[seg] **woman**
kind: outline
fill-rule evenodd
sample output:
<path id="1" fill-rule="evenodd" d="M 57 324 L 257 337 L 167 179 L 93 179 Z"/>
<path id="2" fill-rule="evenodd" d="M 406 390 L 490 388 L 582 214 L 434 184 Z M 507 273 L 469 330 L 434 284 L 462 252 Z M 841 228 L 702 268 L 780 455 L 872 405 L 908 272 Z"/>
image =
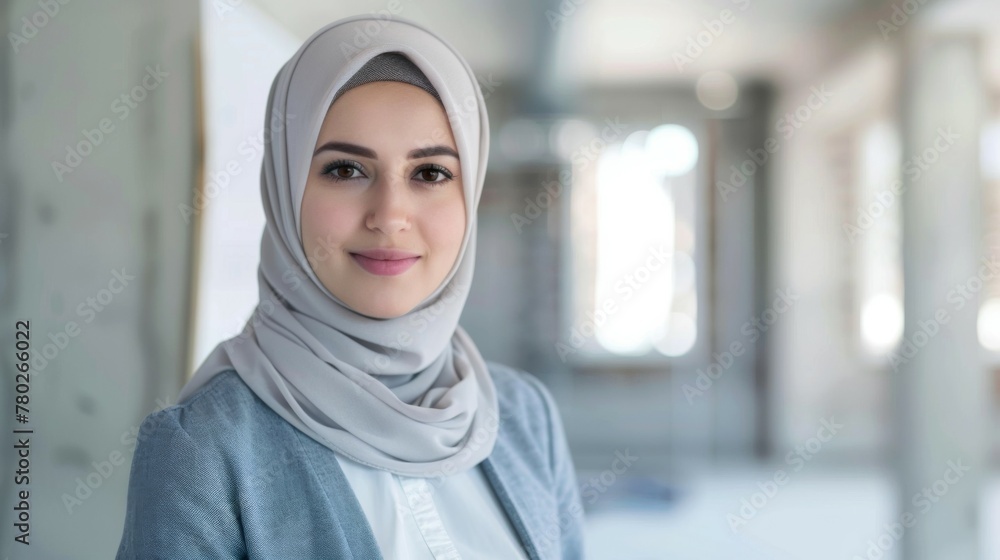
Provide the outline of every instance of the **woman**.
<path id="1" fill-rule="evenodd" d="M 274 78 L 265 119 L 269 125 L 260 186 L 266 215 L 259 272 L 260 303 L 243 333 L 219 345 L 181 391 L 178 404 L 150 415 L 142 422 L 132 466 L 125 526 L 117 558 L 225 558 L 550 559 L 583 557 L 583 511 L 559 413 L 549 391 L 531 374 L 485 360 L 458 322 L 473 275 L 476 241 L 476 213 L 487 165 L 489 129 L 484 99 L 469 65 L 443 39 L 411 21 L 352 17 L 329 24 L 311 36 Z"/>

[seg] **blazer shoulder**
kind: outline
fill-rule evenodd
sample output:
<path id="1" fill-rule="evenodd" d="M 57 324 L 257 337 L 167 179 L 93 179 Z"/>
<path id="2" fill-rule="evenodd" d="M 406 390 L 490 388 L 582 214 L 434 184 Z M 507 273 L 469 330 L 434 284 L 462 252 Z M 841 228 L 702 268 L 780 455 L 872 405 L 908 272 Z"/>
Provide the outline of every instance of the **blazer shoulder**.
<path id="1" fill-rule="evenodd" d="M 240 444 L 225 440 L 228 434 L 210 427 L 223 413 L 211 412 L 210 407 L 216 404 L 214 393 L 225 386 L 226 378 L 213 378 L 199 393 L 179 404 L 173 405 L 147 415 L 140 425 L 130 472 L 124 528 L 116 559 L 129 559 L 159 557 L 186 558 L 198 557 L 231 558 L 245 557 L 237 494 L 236 459 Z"/>
<path id="2" fill-rule="evenodd" d="M 140 436 L 154 437 L 173 430 L 181 430 L 196 443 L 216 443 L 225 446 L 236 444 L 254 431 L 253 426 L 270 421 L 270 416 L 275 416 L 241 379 L 234 369 L 229 369 L 215 375 L 185 400 L 149 414 L 142 421 L 139 431 Z"/>

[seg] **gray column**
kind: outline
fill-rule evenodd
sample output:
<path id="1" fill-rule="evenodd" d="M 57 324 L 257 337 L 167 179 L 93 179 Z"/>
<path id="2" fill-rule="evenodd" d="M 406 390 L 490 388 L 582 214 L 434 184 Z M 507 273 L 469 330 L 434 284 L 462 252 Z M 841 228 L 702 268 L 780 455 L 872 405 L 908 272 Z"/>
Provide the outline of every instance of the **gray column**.
<path id="1" fill-rule="evenodd" d="M 900 103 L 903 155 L 902 182 L 905 333 L 891 370 L 897 437 L 893 457 L 896 463 L 901 501 L 895 528 L 882 531 L 897 546 L 901 539 L 903 558 L 910 560 L 978 560 L 977 509 L 984 474 L 988 423 L 989 390 L 976 335 L 976 316 L 979 305 L 981 255 L 980 202 L 982 190 L 978 164 L 979 132 L 983 114 L 983 85 L 980 78 L 979 46 L 974 38 L 959 36 L 927 37 L 914 30 L 905 47 Z"/>

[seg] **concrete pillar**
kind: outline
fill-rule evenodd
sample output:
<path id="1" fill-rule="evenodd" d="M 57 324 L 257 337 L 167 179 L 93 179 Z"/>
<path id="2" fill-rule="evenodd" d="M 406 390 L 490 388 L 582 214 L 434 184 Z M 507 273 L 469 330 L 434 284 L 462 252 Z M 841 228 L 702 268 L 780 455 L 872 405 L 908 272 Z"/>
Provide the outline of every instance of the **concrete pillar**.
<path id="1" fill-rule="evenodd" d="M 902 537 L 891 536 L 892 541 L 902 540 L 902 557 L 908 560 L 978 560 L 977 516 L 986 456 L 989 392 L 976 334 L 976 319 L 982 282 L 977 278 L 982 262 L 980 217 L 979 132 L 983 116 L 983 85 L 980 78 L 979 47 L 975 38 L 963 36 L 924 36 L 915 30 L 906 40 L 900 88 L 900 120 L 903 144 L 902 193 L 905 337 L 893 359 L 892 381 L 897 437 L 893 456 L 900 486 Z"/>

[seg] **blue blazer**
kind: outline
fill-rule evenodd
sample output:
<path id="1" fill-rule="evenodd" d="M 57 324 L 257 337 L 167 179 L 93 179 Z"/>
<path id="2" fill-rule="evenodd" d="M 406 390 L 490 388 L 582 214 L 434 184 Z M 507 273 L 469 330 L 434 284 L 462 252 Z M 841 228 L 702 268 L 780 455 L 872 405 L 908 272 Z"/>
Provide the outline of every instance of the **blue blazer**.
<path id="1" fill-rule="evenodd" d="M 274 559 L 382 559 L 374 534 L 332 450 L 310 438 L 275 413 L 247 387 L 234 369 L 216 375 L 185 402 L 147 415 L 141 424 L 131 466 L 124 529 L 116 559 Z M 493 362 L 487 362 L 496 387 L 500 409 L 499 433 L 493 452 L 480 465 L 510 520 L 531 560 L 583 559 L 583 510 L 573 465 L 557 407 L 548 389 L 532 374 Z"/>

